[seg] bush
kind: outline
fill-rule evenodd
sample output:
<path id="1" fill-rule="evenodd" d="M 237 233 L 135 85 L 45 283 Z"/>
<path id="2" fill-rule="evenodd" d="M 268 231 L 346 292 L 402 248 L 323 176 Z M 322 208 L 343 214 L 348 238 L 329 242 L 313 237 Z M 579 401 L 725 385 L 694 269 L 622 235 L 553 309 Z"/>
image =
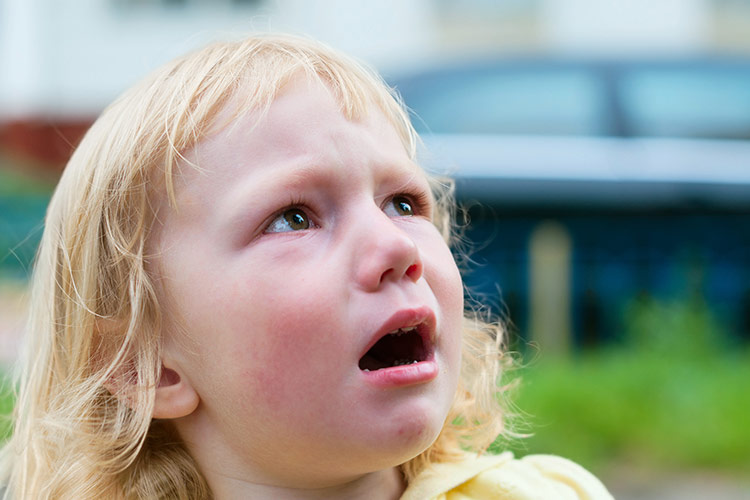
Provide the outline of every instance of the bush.
<path id="1" fill-rule="evenodd" d="M 629 319 L 622 345 L 597 352 L 586 352 L 566 360 L 540 360 L 522 370 L 522 382 L 516 404 L 527 416 L 527 422 L 533 430 L 533 436 L 510 444 L 518 455 L 530 453 L 552 453 L 566 456 L 595 471 L 602 470 L 612 462 L 636 462 L 647 467 L 658 468 L 709 467 L 740 470 L 750 465 L 750 426 L 747 419 L 750 406 L 750 352 L 746 347 L 732 346 L 723 330 L 705 305 L 698 301 L 663 303 L 652 301 L 636 301 L 627 310 Z"/>

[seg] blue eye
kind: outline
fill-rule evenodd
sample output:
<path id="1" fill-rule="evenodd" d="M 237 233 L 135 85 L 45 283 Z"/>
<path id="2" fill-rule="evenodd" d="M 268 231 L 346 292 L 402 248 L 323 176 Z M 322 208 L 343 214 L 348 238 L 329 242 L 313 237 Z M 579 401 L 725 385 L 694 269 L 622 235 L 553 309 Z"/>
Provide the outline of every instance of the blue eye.
<path id="1" fill-rule="evenodd" d="M 305 212 L 298 208 L 291 208 L 286 210 L 275 218 L 269 225 L 265 232 L 268 233 L 277 233 L 304 230 L 310 228 L 311 224 L 309 218 Z"/>
<path id="2" fill-rule="evenodd" d="M 411 216 L 415 215 L 413 204 L 410 199 L 404 196 L 396 196 L 390 200 L 384 209 L 385 213 L 390 216 Z"/>

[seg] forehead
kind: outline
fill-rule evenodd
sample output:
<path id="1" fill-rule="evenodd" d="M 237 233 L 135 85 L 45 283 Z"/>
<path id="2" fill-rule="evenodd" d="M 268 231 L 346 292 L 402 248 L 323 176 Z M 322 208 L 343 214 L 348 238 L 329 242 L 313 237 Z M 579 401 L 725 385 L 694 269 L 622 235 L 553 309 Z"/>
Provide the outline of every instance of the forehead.
<path id="1" fill-rule="evenodd" d="M 179 167 L 180 173 L 175 183 L 178 205 L 185 202 L 181 193 L 189 194 L 205 185 L 208 178 L 225 182 L 239 176 L 245 177 L 249 166 L 270 175 L 284 173 L 269 166 L 293 163 L 305 165 L 337 165 L 346 170 L 353 160 L 375 163 L 381 175 L 386 176 L 397 170 L 421 177 L 425 174 L 411 159 L 395 126 L 375 104 L 371 104 L 358 116 L 348 117 L 342 112 L 340 101 L 331 89 L 316 79 L 298 77 L 289 81 L 266 109 L 256 109 L 240 114 L 242 95 L 234 95 L 217 115 L 216 123 L 226 123 L 185 153 L 186 162 Z"/>
<path id="2" fill-rule="evenodd" d="M 298 74 L 283 85 L 267 106 L 252 110 L 244 116 L 237 114 L 235 110 L 242 108 L 231 101 L 221 111 L 223 122 L 230 123 L 228 127 L 230 134 L 225 134 L 223 139 L 227 139 L 234 132 L 249 134 L 259 130 L 264 131 L 273 130 L 280 140 L 294 138 L 301 140 L 312 138 L 323 129 L 353 129 L 353 126 L 373 129 L 377 128 L 380 134 L 396 135 L 401 140 L 394 125 L 371 99 L 363 97 L 359 104 L 344 111 L 345 104 L 339 94 L 320 79 Z M 231 100 L 242 99 L 242 89 Z M 301 127 L 305 132 L 300 135 Z"/>

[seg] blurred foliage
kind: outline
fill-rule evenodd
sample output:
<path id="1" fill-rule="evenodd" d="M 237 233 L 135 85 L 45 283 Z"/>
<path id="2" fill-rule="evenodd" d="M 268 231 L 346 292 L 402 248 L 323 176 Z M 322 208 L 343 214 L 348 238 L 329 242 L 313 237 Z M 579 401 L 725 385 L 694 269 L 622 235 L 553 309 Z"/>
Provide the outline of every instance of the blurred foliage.
<path id="1" fill-rule="evenodd" d="M 714 468 L 740 472 L 750 467 L 750 426 L 747 421 L 750 408 L 750 348 L 734 344 L 704 302 L 698 299 L 668 302 L 639 298 L 626 307 L 626 329 L 622 345 L 596 351 L 580 353 L 571 359 L 538 360 L 521 369 L 521 386 L 515 402 L 533 436 L 512 442 L 509 447 L 518 455 L 533 453 L 551 453 L 566 456 L 597 472 L 617 463 L 628 463 L 659 470 L 691 467 Z M 498 450 L 508 446 L 497 442 Z"/>
<path id="2" fill-rule="evenodd" d="M 0 443 L 2 443 L 10 437 L 13 427 L 12 418 L 12 414 L 15 402 L 15 392 L 8 377 L 0 381 Z"/>
<path id="3" fill-rule="evenodd" d="M 46 179 L 42 179 L 14 171 L 19 167 L 8 168 L 2 165 L 8 161 L 0 159 L 0 197 L 12 197 L 35 196 L 40 195 L 48 197 L 50 196 L 56 181 L 54 178 Z"/>

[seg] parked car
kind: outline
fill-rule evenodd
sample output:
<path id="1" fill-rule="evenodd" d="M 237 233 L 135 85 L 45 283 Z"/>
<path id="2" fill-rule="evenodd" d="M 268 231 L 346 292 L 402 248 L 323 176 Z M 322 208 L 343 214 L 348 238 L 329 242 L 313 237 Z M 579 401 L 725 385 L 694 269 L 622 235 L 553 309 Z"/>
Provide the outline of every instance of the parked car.
<path id="1" fill-rule="evenodd" d="M 703 203 L 729 208 L 750 208 L 750 60 L 670 60 L 584 61 L 535 59 L 494 61 L 445 67 L 398 78 L 392 82 L 414 114 L 414 122 L 428 147 L 423 162 L 431 169 L 452 173 L 459 179 L 462 195 L 517 205 L 562 204 L 625 206 L 674 206 L 686 203 Z"/>
<path id="2" fill-rule="evenodd" d="M 389 81 L 403 97 L 426 146 L 419 154 L 426 168 L 456 177 L 458 199 L 473 206 L 470 236 L 477 248 L 473 256 L 479 270 L 467 279 L 471 289 L 497 299 L 496 309 L 506 309 L 522 335 L 527 337 L 532 317 L 531 241 L 536 230 L 550 218 L 563 227 L 571 239 L 570 294 L 559 301 L 570 304 L 572 337 L 581 346 L 619 338 L 627 328 L 627 305 L 646 296 L 667 300 L 706 300 L 726 331 L 750 341 L 750 72 L 750 60 L 729 59 L 635 60 L 553 60 L 540 58 L 469 63 L 423 71 Z"/>

